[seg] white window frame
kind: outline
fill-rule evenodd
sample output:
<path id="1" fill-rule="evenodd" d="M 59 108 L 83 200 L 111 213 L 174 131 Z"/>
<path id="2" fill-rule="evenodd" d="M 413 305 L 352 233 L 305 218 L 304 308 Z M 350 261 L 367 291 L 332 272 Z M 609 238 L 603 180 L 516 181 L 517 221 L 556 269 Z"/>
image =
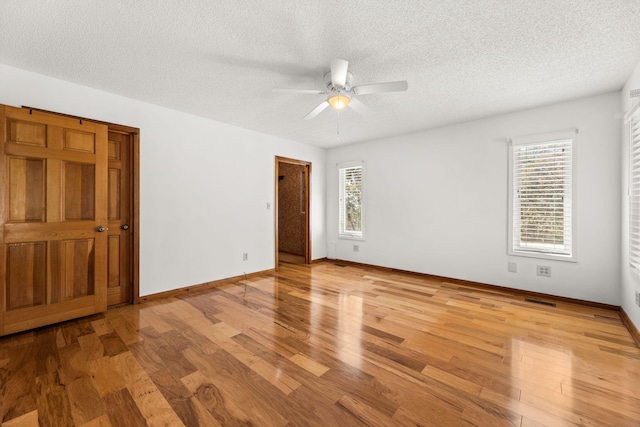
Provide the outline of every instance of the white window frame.
<path id="1" fill-rule="evenodd" d="M 338 239 L 364 240 L 365 222 L 365 174 L 364 161 L 353 161 L 349 162 L 342 162 L 337 164 L 338 174 Z M 344 194 L 343 171 L 347 169 L 355 168 L 360 166 L 361 170 L 361 232 L 356 232 L 345 230 L 344 211 L 345 207 L 344 200 Z"/>
<path id="2" fill-rule="evenodd" d="M 629 199 L 629 266 L 632 274 L 635 278 L 640 280 L 640 110 L 638 107 L 639 103 L 628 114 L 625 119 L 629 124 L 629 181 L 628 185 Z"/>
<path id="3" fill-rule="evenodd" d="M 576 190 L 576 177 L 577 128 L 567 131 L 513 138 L 509 140 L 509 183 L 508 188 L 509 192 L 508 199 L 508 255 L 519 256 L 573 262 L 577 262 L 577 236 L 576 219 L 577 215 Z M 514 160 L 516 148 L 525 145 L 537 145 L 571 140 L 571 155 L 570 170 L 565 170 L 566 178 L 570 182 L 565 188 L 570 199 L 570 205 L 564 209 L 570 209 L 569 219 L 565 219 L 565 232 L 569 234 L 569 249 L 546 248 L 521 246 L 517 243 L 519 239 L 519 212 L 516 186 L 518 181 L 514 174 Z"/>

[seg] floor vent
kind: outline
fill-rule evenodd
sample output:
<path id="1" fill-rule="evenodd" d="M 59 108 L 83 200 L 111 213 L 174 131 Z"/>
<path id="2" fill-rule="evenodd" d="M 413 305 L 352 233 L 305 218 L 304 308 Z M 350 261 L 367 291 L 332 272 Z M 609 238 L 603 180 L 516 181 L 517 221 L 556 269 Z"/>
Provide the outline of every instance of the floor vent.
<path id="1" fill-rule="evenodd" d="M 341 264 L 338 263 L 334 264 L 335 266 L 340 267 L 346 267 L 346 266 L 345 264 Z"/>
<path id="2" fill-rule="evenodd" d="M 552 307 L 556 307 L 556 304 L 554 303 L 543 301 L 527 298 L 526 297 L 525 301 L 528 302 L 539 304 Z"/>

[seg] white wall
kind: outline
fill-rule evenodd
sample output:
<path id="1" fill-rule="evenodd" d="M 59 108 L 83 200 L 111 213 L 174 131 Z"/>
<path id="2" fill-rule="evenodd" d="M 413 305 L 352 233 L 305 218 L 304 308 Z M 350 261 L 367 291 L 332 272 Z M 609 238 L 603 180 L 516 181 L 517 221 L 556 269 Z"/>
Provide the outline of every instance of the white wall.
<path id="1" fill-rule="evenodd" d="M 640 325 L 640 312 L 633 304 L 633 292 L 640 289 L 637 281 L 628 276 L 626 265 L 626 231 L 627 199 L 621 200 L 620 167 L 627 162 L 627 147 L 620 151 L 621 125 L 613 116 L 620 110 L 620 93 L 613 93 L 388 139 L 337 148 L 328 151 L 239 128 L 10 67 L 0 64 L 0 103 L 17 106 L 27 105 L 141 128 L 141 270 L 141 296 L 274 267 L 274 211 L 266 209 L 266 202 L 274 203 L 274 155 L 312 161 L 312 236 L 314 260 L 326 256 L 326 247 L 335 247 L 338 258 L 618 305 L 622 304 L 636 325 Z M 578 264 L 507 256 L 507 138 L 579 127 L 577 200 L 578 224 Z M 337 239 L 337 161 L 366 160 L 366 241 L 358 242 Z M 640 72 L 638 68 L 623 91 L 622 104 L 626 110 L 628 89 L 640 87 Z M 551 265 L 552 278 L 535 276 L 535 264 Z M 518 273 L 507 273 L 507 261 L 518 262 Z M 249 262 L 242 262 L 241 252 L 249 252 Z M 353 243 L 360 244 L 360 253 L 352 252 Z"/>
<path id="2" fill-rule="evenodd" d="M 18 69 L 0 64 L 0 103 L 16 106 L 26 105 L 141 128 L 140 149 L 140 292 L 142 296 L 274 267 L 274 209 L 266 210 L 267 201 L 274 207 L 274 175 L 276 155 L 313 162 L 311 189 L 312 252 L 314 260 L 326 256 L 325 224 L 325 150 L 251 131 Z M 242 262 L 242 252 L 249 252 L 249 261 Z"/>
<path id="3" fill-rule="evenodd" d="M 621 269 L 622 282 L 621 291 L 621 305 L 638 329 L 640 330 L 640 309 L 635 303 L 635 292 L 640 292 L 640 281 L 631 275 L 629 265 L 629 195 L 628 191 L 629 185 L 629 124 L 622 123 L 622 174 L 621 178 L 622 186 L 621 190 L 622 198 L 622 215 L 621 252 L 622 250 Z M 629 98 L 630 89 L 631 90 L 640 88 L 640 63 L 639 63 L 625 85 L 622 91 L 621 102 L 621 110 L 627 112 L 640 98 Z"/>
<path id="4" fill-rule="evenodd" d="M 341 259 L 528 290 L 585 300 L 619 305 L 620 287 L 620 121 L 613 118 L 620 108 L 620 93 L 617 92 L 407 135 L 331 149 L 327 153 L 327 238 L 329 254 Z M 564 130 L 579 128 L 577 147 L 577 263 L 507 256 L 507 181 L 508 159 L 507 138 Z M 365 241 L 337 240 L 337 162 L 365 160 Z M 537 264 L 551 266 L 552 278 L 536 276 L 535 269 Z M 508 261 L 517 262 L 518 273 L 507 272 Z M 353 244 L 359 245 L 359 252 L 353 252 Z"/>

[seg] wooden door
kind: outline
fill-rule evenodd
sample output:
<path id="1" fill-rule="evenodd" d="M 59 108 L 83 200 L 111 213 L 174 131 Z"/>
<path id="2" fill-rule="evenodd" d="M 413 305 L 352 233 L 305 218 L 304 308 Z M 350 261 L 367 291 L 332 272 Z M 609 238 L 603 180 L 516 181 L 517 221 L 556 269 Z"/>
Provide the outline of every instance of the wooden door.
<path id="1" fill-rule="evenodd" d="M 107 157 L 107 126 L 6 106 L 0 106 L 0 133 L 2 140 L 0 159 L 0 228 L 0 336 L 99 312 L 105 311 L 107 303 Z"/>
<path id="2" fill-rule="evenodd" d="M 131 208 L 131 163 L 132 141 L 133 135 L 129 132 L 124 132 L 109 130 L 108 135 L 108 222 L 109 226 L 108 237 L 108 306 L 126 303 L 130 303 L 132 299 L 132 248 L 131 244 L 132 228 L 131 219 L 132 215 Z"/>

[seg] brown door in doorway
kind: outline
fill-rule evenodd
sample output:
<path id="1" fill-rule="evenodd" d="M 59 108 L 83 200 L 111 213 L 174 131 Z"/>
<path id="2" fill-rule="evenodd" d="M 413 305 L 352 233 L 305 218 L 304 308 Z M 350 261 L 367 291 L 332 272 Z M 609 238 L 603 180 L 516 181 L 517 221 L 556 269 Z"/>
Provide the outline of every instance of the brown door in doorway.
<path id="1" fill-rule="evenodd" d="M 109 129 L 108 136 L 108 246 L 107 269 L 108 273 L 107 290 L 108 306 L 127 303 L 132 301 L 132 275 L 131 268 L 132 253 L 131 238 L 132 234 L 131 213 L 131 160 L 133 135 L 129 132 L 114 131 Z"/>
<path id="2" fill-rule="evenodd" d="M 107 126 L 6 106 L 0 106 L 0 131 L 2 146 L 0 157 L 0 282 L 0 336 L 103 311 L 107 305 L 107 151 Z"/>
<path id="3" fill-rule="evenodd" d="M 310 185 L 311 163 L 299 160 L 276 157 L 276 178 L 275 182 L 276 194 L 276 207 L 275 211 L 276 217 L 276 267 L 282 262 L 311 264 L 310 211 Z"/>

